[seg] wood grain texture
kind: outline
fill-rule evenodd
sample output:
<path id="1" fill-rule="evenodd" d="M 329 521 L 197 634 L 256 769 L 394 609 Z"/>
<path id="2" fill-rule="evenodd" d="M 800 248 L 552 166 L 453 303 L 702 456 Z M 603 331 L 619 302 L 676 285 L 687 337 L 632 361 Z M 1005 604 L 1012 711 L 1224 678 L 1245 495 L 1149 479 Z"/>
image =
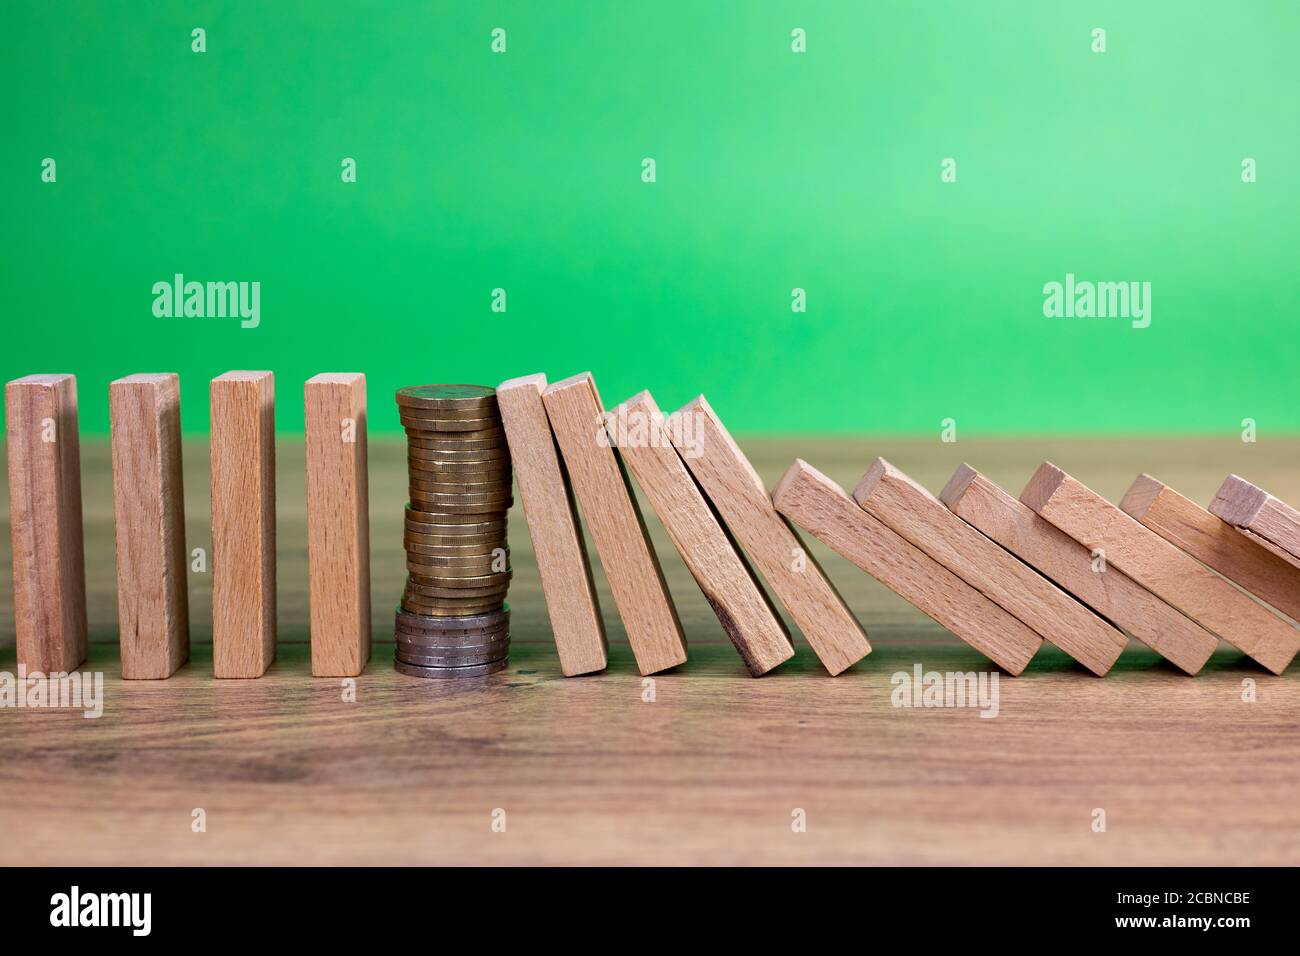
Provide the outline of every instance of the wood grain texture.
<path id="1" fill-rule="evenodd" d="M 162 679 L 170 677 L 189 657 L 188 553 L 185 540 L 179 378 L 175 373 L 128 375 L 109 384 L 119 622 L 122 676 L 126 679 Z"/>
<path id="2" fill-rule="evenodd" d="M 273 374 L 268 371 L 231 371 L 211 380 L 210 409 L 214 677 L 223 678 L 260 678 L 276 657 L 276 506 Z"/>
<path id="3" fill-rule="evenodd" d="M 795 654 L 790 635 L 750 567 L 729 538 L 668 436 L 664 417 L 649 391 L 642 391 L 605 414 L 607 432 L 633 474 L 719 620 L 753 676 L 763 675 Z"/>
<path id="4" fill-rule="evenodd" d="M 1300 646 L 1300 632 L 1216 574 L 1051 463 L 1043 463 L 1020 495 L 1022 501 L 1058 528 L 1089 548 L 1104 551 L 1105 560 L 1276 674 L 1284 671 Z"/>
<path id="5" fill-rule="evenodd" d="M 740 546 L 745 550 L 830 674 L 838 675 L 871 652 L 866 633 L 816 559 L 773 505 L 762 479 L 702 394 L 669 417 L 667 427 L 677 450 Z"/>
<path id="6" fill-rule="evenodd" d="M 601 415 L 604 409 L 591 374 L 585 372 L 548 386 L 543 393 L 543 402 L 584 517 L 595 542 L 628 637 L 642 674 L 654 674 L 685 662 L 687 655 L 685 635 L 635 496 L 622 463 L 608 441 Z"/>
<path id="7" fill-rule="evenodd" d="M 548 382 L 545 375 L 537 374 L 506 380 L 497 387 L 497 400 L 505 430 L 529 533 L 537 563 L 561 670 L 566 677 L 604 671 L 608 661 L 608 643 L 584 538 L 579 523 L 571 484 L 562 464 L 542 398 Z"/>
<path id="8" fill-rule="evenodd" d="M 1295 566 L 1300 566 L 1300 512 L 1261 488 L 1235 475 L 1230 475 L 1215 495 L 1209 507 L 1211 513 L 1240 528 L 1250 538 Z"/>
<path id="9" fill-rule="evenodd" d="M 1121 509 L 1166 540 L 1295 620 L 1300 620 L 1300 568 L 1271 552 L 1257 546 L 1234 527 L 1150 475 L 1142 474 L 1133 483 L 1120 503 Z"/>
<path id="10" fill-rule="evenodd" d="M 1043 638 L 1060 647 L 1098 676 L 1104 676 L 1128 642 L 1119 631 L 1012 554 L 947 509 L 933 494 L 883 458 L 877 458 L 856 486 L 853 496 L 858 505 L 1003 608 Z"/>
<path id="11" fill-rule="evenodd" d="M 353 703 L 342 700 L 338 680 L 311 679 L 303 441 L 289 436 L 277 448 L 280 658 L 261 681 L 211 680 L 211 574 L 191 574 L 192 661 L 167 681 L 120 681 L 109 442 L 82 442 L 90 670 L 105 672 L 103 718 L 86 721 L 79 712 L 0 708 L 0 805 L 13 821 L 0 844 L 0 865 L 604 864 L 1300 865 L 1300 684 L 1294 669 L 1276 678 L 1222 643 L 1195 681 L 1134 640 L 1104 681 L 1095 679 L 1057 647 L 1044 646 L 1018 680 L 1001 680 L 999 717 L 982 720 L 973 708 L 898 709 L 891 703 L 891 675 L 913 671 L 968 672 L 988 667 L 986 658 L 811 536 L 805 544 L 872 632 L 873 653 L 835 680 L 802 641 L 793 659 L 762 680 L 752 680 L 680 560 L 664 568 L 692 646 L 688 664 L 656 678 L 657 700 L 642 701 L 642 680 L 619 628 L 610 627 L 610 668 L 577 681 L 562 677 L 520 500 L 511 517 L 511 666 L 486 682 L 432 682 L 395 675 L 386 634 L 405 576 L 402 538 L 406 443 L 370 434 L 373 561 L 375 650 Z M 963 459 L 977 460 L 990 480 L 1011 488 L 1049 456 L 1099 492 L 1117 501 L 1140 466 L 1206 503 L 1228 471 L 1245 472 L 1286 500 L 1300 500 L 1300 437 L 1244 445 L 1233 437 L 964 439 L 956 444 L 881 435 L 870 446 L 930 487 L 939 488 Z M 832 479 L 851 488 L 862 472 L 863 439 L 741 437 L 745 454 L 767 487 L 773 487 L 796 454 L 813 457 Z M 190 546 L 207 544 L 209 476 L 206 440 L 186 441 L 184 463 Z M 14 671 L 11 589 L 0 587 L 0 671 Z M 6 483 L 0 480 L 0 576 L 9 574 Z M 509 811 L 509 833 L 491 833 L 489 813 L 498 806 Z M 191 833 L 191 810 L 208 811 L 208 833 Z M 791 811 L 808 814 L 807 833 L 790 833 Z M 1106 834 L 1089 828 L 1096 806 L 1109 815 Z M 673 547 L 658 521 L 651 523 L 657 548 Z M 1259 685 L 1255 702 L 1241 700 L 1246 677 Z M 600 598 L 612 602 L 607 582 L 596 570 Z"/>
<path id="12" fill-rule="evenodd" d="M 9 484 L 14 613 L 19 664 L 31 672 L 56 673 L 74 670 L 86 657 L 87 623 L 76 377 L 65 374 L 34 374 L 8 382 L 5 389 L 6 437 Z"/>
<path id="13" fill-rule="evenodd" d="M 1219 643 L 1216 637 L 1115 568 L 1107 566 L 1095 567 L 1091 552 L 967 464 L 962 464 L 939 497 L 958 516 L 1045 575 L 1095 611 L 1153 649 L 1191 675 L 1200 671 Z"/>
<path id="14" fill-rule="evenodd" d="M 1013 675 L 1020 674 L 1043 643 L 1037 634 L 979 591 L 862 508 L 833 481 L 801 459 L 795 460 L 773 494 L 774 505 L 781 513 L 984 654 Z"/>
<path id="15" fill-rule="evenodd" d="M 309 584 L 313 677 L 348 677 L 360 674 L 371 654 L 371 601 L 366 380 L 362 373 L 321 373 L 306 381 L 304 388 Z"/>

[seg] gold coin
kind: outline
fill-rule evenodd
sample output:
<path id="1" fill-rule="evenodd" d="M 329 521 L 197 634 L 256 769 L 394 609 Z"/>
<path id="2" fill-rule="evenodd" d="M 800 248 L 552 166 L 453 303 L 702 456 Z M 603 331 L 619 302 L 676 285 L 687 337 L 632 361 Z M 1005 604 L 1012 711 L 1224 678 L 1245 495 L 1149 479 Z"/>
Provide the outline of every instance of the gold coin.
<path id="1" fill-rule="evenodd" d="M 441 433 L 489 431 L 500 428 L 500 418 L 441 419 L 423 418 L 399 413 L 399 421 L 409 432 L 437 432 Z"/>
<path id="2" fill-rule="evenodd" d="M 406 509 L 406 522 L 408 527 L 415 525 L 427 525 L 434 526 L 432 531 L 419 526 L 412 529 L 426 533 L 440 533 L 441 526 L 454 525 L 485 525 L 475 529 L 475 533 L 504 528 L 507 520 L 504 515 L 489 518 L 485 516 L 427 511 L 412 508 L 408 505 Z M 454 532 L 449 531 L 446 533 L 459 533 L 459 526 Z"/>
<path id="3" fill-rule="evenodd" d="M 399 406 L 415 408 L 477 409 L 487 407 L 495 408 L 497 404 L 496 392 L 494 388 L 487 386 L 463 384 L 433 384 L 405 387 L 397 390 L 396 401 Z"/>

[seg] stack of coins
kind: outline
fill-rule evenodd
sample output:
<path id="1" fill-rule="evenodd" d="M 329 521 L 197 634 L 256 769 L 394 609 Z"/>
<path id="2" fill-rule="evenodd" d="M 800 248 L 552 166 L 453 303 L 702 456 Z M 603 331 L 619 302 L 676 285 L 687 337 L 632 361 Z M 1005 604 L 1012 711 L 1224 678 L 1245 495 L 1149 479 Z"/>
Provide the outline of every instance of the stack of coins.
<path id="1" fill-rule="evenodd" d="M 421 677 L 475 677 L 501 670 L 507 665 L 509 612 L 504 602 L 511 577 L 505 520 L 511 503 L 511 464 L 494 388 L 470 385 L 427 385 L 400 389 L 396 395 L 401 421 L 408 435 L 409 503 L 406 510 L 404 541 L 408 576 L 396 623 L 396 667 L 400 672 Z"/>

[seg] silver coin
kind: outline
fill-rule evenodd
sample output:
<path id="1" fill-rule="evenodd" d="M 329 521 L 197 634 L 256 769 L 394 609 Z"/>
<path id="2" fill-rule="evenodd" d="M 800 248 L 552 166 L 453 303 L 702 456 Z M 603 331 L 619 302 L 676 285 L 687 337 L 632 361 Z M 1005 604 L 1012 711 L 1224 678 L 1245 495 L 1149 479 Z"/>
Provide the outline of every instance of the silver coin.
<path id="1" fill-rule="evenodd" d="M 430 679 L 448 679 L 469 678 L 485 676 L 504 670 L 509 664 L 508 657 L 485 664 L 453 667 L 429 667 L 410 664 L 394 659 L 395 670 L 407 676 Z"/>

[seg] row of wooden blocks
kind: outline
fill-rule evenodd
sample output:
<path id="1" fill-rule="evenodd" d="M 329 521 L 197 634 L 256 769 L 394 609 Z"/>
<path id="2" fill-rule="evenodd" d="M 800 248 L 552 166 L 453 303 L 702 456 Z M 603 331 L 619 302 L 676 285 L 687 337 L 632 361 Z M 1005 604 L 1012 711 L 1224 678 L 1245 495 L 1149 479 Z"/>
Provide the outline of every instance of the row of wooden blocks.
<path id="1" fill-rule="evenodd" d="M 607 411 L 589 373 L 549 385 L 540 374 L 501 383 L 498 398 L 563 672 L 571 676 L 605 669 L 608 644 L 578 513 L 585 518 L 641 673 L 656 673 L 686 661 L 686 639 L 632 488 L 634 476 L 749 670 L 756 677 L 794 656 L 791 638 L 759 574 L 831 674 L 839 674 L 870 652 L 868 636 L 791 526 L 798 525 L 1015 675 L 1047 639 L 1098 675 L 1107 673 L 1132 635 L 1190 674 L 1199 671 L 1221 637 L 1278 674 L 1300 648 L 1300 589 L 1300 513 L 1238 477 L 1229 477 L 1207 511 L 1144 474 L 1116 507 L 1050 464 L 1043 464 L 1018 499 L 963 465 L 938 497 L 878 458 L 851 496 L 803 460 L 796 460 L 772 495 L 703 396 L 666 417 L 646 391 Z M 7 383 L 6 400 L 18 663 L 43 672 L 71 671 L 86 658 L 86 619 L 75 379 L 69 375 L 35 375 Z M 187 659 L 189 650 L 178 377 L 131 375 L 110 385 L 122 673 L 127 678 L 166 678 Z M 214 675 L 258 678 L 275 658 L 274 390 L 271 372 L 230 372 L 211 382 L 213 634 Z M 312 670 L 318 676 L 354 676 L 365 667 L 371 648 L 365 379 L 361 374 L 329 372 L 305 385 Z"/>
<path id="2" fill-rule="evenodd" d="M 1046 639 L 1099 676 L 1108 672 L 1132 635 L 1191 675 L 1199 671 L 1222 638 L 1273 672 L 1282 673 L 1300 647 L 1300 632 L 1286 616 L 1300 620 L 1300 513 L 1236 476 L 1229 477 L 1207 511 L 1149 476 L 1140 475 L 1118 508 L 1048 462 L 1037 471 L 1018 500 L 964 464 L 937 498 L 884 459 L 876 459 L 851 496 L 806 462 L 796 459 L 772 495 L 702 395 L 666 418 L 646 391 L 606 412 L 588 372 L 549 386 L 541 375 L 507 381 L 497 391 L 564 673 L 600 671 L 606 664 L 604 632 L 575 507 L 585 516 L 642 674 L 660 671 L 686 660 L 686 642 L 623 465 L 631 471 L 752 674 L 763 674 L 793 656 L 792 639 L 745 556 L 749 557 L 831 674 L 838 674 L 871 651 L 865 633 L 790 525 L 798 525 L 1013 674 L 1020 674 Z"/>
<path id="3" fill-rule="evenodd" d="M 86 658 L 87 629 L 76 381 L 72 375 L 34 375 L 8 382 L 5 392 L 17 660 L 31 672 L 58 673 L 76 669 Z M 190 642 L 178 375 L 135 374 L 110 383 L 110 403 L 121 666 L 124 678 L 167 678 L 188 659 Z M 232 371 L 212 380 L 210 388 L 214 675 L 218 677 L 261 677 L 276 657 L 276 608 L 274 380 L 270 371 Z M 370 592 L 365 377 L 356 373 L 325 373 L 305 382 L 305 404 L 312 670 L 317 676 L 353 676 L 361 672 L 370 656 Z"/>

